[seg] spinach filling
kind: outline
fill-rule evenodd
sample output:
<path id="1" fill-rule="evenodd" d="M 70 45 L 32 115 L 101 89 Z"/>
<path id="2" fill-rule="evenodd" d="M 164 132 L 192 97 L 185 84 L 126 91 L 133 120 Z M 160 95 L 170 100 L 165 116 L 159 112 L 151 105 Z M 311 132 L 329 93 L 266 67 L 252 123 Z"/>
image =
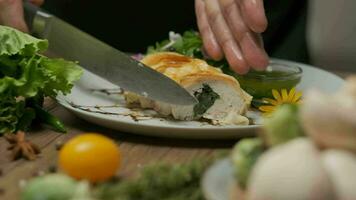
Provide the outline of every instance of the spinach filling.
<path id="1" fill-rule="evenodd" d="M 203 114 L 214 104 L 216 100 L 220 98 L 220 96 L 215 92 L 212 89 L 208 84 L 203 84 L 203 88 L 200 90 L 194 92 L 194 96 L 195 96 L 199 103 L 194 106 L 194 115 L 195 117 Z"/>

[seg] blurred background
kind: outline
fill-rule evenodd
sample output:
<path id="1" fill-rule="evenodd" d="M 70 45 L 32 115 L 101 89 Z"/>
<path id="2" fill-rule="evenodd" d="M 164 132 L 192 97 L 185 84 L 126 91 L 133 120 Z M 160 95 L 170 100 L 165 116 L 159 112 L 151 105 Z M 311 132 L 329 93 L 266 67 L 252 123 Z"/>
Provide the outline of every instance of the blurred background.
<path id="1" fill-rule="evenodd" d="M 265 0 L 265 7 L 266 13 L 269 23 L 269 27 L 263 35 L 266 50 L 270 56 L 300 62 L 312 64 L 326 69 L 356 71 L 356 40 L 354 36 L 356 32 L 356 0 Z M 45 0 L 45 9 L 122 51 L 133 52 L 145 52 L 148 46 L 167 38 L 169 31 L 182 32 L 193 29 L 197 30 L 194 9 L 194 0 L 182 0 L 176 1 L 158 0 L 146 1 L 142 0 L 134 1 L 127 1 L 107 0 L 103 1 L 87 0 Z"/>

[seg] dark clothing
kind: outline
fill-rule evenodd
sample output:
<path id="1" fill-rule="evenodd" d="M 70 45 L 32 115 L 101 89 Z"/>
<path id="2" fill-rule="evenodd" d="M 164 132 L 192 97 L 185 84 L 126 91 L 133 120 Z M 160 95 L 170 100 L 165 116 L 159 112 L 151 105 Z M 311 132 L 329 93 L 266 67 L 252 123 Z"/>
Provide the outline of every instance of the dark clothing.
<path id="1" fill-rule="evenodd" d="M 111 45 L 123 51 L 132 52 L 145 52 L 147 46 L 151 45 L 168 37 L 168 32 L 173 31 L 181 33 L 187 30 L 193 29 L 197 30 L 194 9 L 194 0 L 181 0 L 177 1 L 163 0 L 156 0 L 148 1 L 144 0 L 132 1 L 107 0 L 103 1 L 91 0 L 46 0 L 44 7 L 45 9 Z M 307 55 L 305 37 L 306 0 L 265 0 L 265 7 L 269 24 L 268 30 L 263 34 L 265 42 L 265 48 L 270 56 L 298 61 L 307 62 Z"/>

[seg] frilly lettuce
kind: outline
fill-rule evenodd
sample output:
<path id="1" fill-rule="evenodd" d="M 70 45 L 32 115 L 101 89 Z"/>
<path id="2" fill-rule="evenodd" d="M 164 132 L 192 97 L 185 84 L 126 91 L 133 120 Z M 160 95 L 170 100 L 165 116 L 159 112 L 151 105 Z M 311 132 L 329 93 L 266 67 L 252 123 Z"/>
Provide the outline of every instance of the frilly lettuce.
<path id="1" fill-rule="evenodd" d="M 15 29 L 8 27 L 4 26 L 0 26 L 0 55 L 30 55 L 30 56 L 36 53 L 45 51 L 48 47 L 48 41 L 46 40 L 37 39 L 37 38 L 30 36 L 32 35 L 25 34 Z"/>
<path id="2" fill-rule="evenodd" d="M 156 44 L 147 48 L 146 54 L 149 54 L 159 52 L 174 52 L 182 54 L 188 56 L 205 60 L 211 65 L 215 67 L 220 68 L 226 73 L 232 73 L 229 67 L 229 65 L 226 59 L 222 59 L 218 61 L 216 61 L 206 56 L 203 52 L 203 42 L 201 37 L 198 32 L 193 30 L 189 31 L 185 31 L 182 35 L 172 32 L 169 33 L 169 40 L 164 40 L 160 42 L 156 42 Z"/>
<path id="3" fill-rule="evenodd" d="M 0 133 L 13 132 L 22 129 L 27 129 L 36 115 L 32 108 L 34 103 L 42 107 L 43 97 L 47 96 L 54 97 L 60 92 L 64 94 L 68 94 L 73 86 L 73 82 L 79 79 L 82 73 L 82 69 L 77 63 L 60 59 L 52 59 L 40 54 L 46 50 L 49 43 L 45 40 L 38 39 L 29 35 L 8 27 L 0 26 L 0 101 Z"/>

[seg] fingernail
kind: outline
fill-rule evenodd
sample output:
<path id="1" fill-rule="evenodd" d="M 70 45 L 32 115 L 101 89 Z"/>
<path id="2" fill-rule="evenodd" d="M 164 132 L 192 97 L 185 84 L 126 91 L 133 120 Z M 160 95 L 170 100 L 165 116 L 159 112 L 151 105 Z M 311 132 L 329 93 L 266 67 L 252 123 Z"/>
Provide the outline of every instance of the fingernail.
<path id="1" fill-rule="evenodd" d="M 258 4 L 257 0 L 244 0 L 243 4 L 244 3 L 246 4 L 244 5 L 251 4 L 249 5 L 253 6 L 257 7 L 258 5 Z"/>
<path id="2" fill-rule="evenodd" d="M 227 42 L 224 46 L 224 50 L 226 47 L 226 51 L 224 52 L 229 52 L 232 54 L 230 55 L 238 59 L 239 60 L 243 60 L 243 58 L 241 50 L 237 47 L 235 43 L 231 41 Z"/>
<path id="3" fill-rule="evenodd" d="M 242 40 L 241 41 L 241 45 L 242 51 L 247 62 L 250 66 L 257 70 L 265 70 L 265 69 L 268 64 L 268 56 L 266 52 L 263 47 L 261 47 L 259 41 L 258 43 L 258 38 L 254 37 L 251 33 L 246 33 Z"/>
<path id="4" fill-rule="evenodd" d="M 232 41 L 225 43 L 223 50 L 224 49 L 226 59 L 228 60 L 230 67 L 232 70 L 240 74 L 246 74 L 249 70 L 249 68 L 245 60 L 239 47 Z"/>

